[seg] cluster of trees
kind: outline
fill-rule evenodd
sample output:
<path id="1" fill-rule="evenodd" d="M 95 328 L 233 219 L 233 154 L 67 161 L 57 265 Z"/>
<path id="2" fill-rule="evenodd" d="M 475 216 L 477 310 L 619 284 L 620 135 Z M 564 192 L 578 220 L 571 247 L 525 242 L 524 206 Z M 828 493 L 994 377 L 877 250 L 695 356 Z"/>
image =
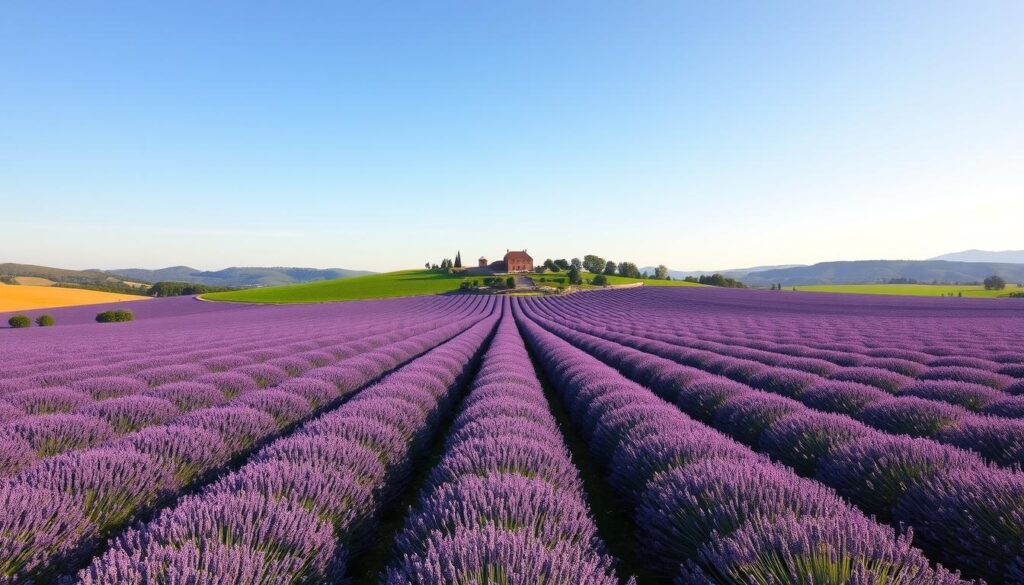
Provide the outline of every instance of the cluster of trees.
<path id="1" fill-rule="evenodd" d="M 458 252 L 454 260 L 447 258 L 442 259 L 441 264 L 433 264 L 429 262 L 425 262 L 425 268 L 429 270 L 441 270 L 450 272 L 453 269 L 459 269 L 463 267 L 463 264 L 461 258 L 461 252 Z"/>
<path id="2" fill-rule="evenodd" d="M 26 315 L 16 315 L 9 318 L 8 323 L 11 328 L 26 328 L 31 327 L 32 319 Z M 37 317 L 35 320 L 36 325 L 43 327 L 47 327 L 55 325 L 56 322 L 54 317 L 48 314 L 44 314 Z"/>
<path id="3" fill-rule="evenodd" d="M 693 282 L 712 286 L 730 288 L 748 288 L 742 282 L 733 278 L 726 277 L 718 273 L 710 275 L 702 275 L 696 278 L 688 275 L 684 280 L 688 282 Z M 781 290 L 781 283 L 778 288 Z"/>
<path id="4" fill-rule="evenodd" d="M 1006 281 L 1002 278 L 996 275 L 992 275 L 984 279 L 983 283 L 985 290 L 1001 290 L 1005 289 L 1006 285 Z"/>
<path id="5" fill-rule="evenodd" d="M 655 274 L 651 275 L 645 272 L 641 272 L 635 263 L 626 261 L 616 263 L 611 260 L 607 260 L 597 255 L 589 254 L 584 256 L 582 260 L 576 257 L 570 260 L 562 259 L 546 259 L 542 265 L 551 272 L 559 272 L 563 271 L 570 272 L 575 269 L 577 273 L 584 270 L 596 275 L 610 276 L 617 275 L 634 279 L 647 278 L 670 280 L 668 269 L 665 265 L 659 265 L 655 270 Z M 607 283 L 607 278 L 603 278 L 601 283 Z M 582 283 L 581 278 L 575 284 Z"/>
<path id="6" fill-rule="evenodd" d="M 182 296 L 236 290 L 234 287 L 218 287 L 192 283 L 182 282 L 162 281 L 154 284 L 146 292 L 147 296 L 156 297 L 163 297 Z"/>
<path id="7" fill-rule="evenodd" d="M 100 323 L 125 322 L 134 321 L 134 316 L 131 311 L 124 309 L 117 309 L 115 310 L 110 310 L 99 313 L 96 317 L 95 320 Z"/>

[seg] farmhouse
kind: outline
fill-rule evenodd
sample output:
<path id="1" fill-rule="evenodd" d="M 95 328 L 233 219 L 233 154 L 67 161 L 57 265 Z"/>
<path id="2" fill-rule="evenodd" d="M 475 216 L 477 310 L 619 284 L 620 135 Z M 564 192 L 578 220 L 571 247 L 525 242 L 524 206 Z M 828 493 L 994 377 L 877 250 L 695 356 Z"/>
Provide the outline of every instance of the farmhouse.
<path id="1" fill-rule="evenodd" d="M 507 272 L 531 272 L 533 269 L 533 260 L 524 249 L 523 251 L 508 251 L 504 257 L 504 262 Z"/>
<path id="2" fill-rule="evenodd" d="M 507 250 L 502 260 L 489 263 L 486 257 L 480 257 L 476 268 L 469 269 L 467 272 L 471 274 L 488 274 L 503 273 L 526 272 L 532 272 L 534 267 L 532 257 L 528 254 L 526 250 L 518 251 Z"/>

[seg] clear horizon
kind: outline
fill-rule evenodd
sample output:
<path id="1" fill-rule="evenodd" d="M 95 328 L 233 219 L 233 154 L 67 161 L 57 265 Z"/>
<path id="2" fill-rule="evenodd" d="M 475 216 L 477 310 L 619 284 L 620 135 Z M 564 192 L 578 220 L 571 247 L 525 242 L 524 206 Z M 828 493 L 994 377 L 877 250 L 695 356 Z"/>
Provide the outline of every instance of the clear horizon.
<path id="1" fill-rule="evenodd" d="M 970 5 L 940 2 L 689 6 L 660 1 L 614 6 L 528 2 L 505 6 L 460 3 L 343 5 L 275 6 L 184 2 L 169 6 L 65 3 L 9 6 L 0 25 L 0 145 L 0 194 L 7 221 L 0 235 L 0 260 L 68 268 L 160 268 L 179 264 L 210 271 L 231 266 L 310 266 L 384 271 L 417 266 L 462 252 L 465 260 L 525 248 L 541 259 L 595 253 L 612 259 L 692 271 L 860 259 L 923 259 L 968 249 L 1024 249 L 1019 223 L 1024 214 L 1024 75 L 1024 4 L 1007 1 Z"/>

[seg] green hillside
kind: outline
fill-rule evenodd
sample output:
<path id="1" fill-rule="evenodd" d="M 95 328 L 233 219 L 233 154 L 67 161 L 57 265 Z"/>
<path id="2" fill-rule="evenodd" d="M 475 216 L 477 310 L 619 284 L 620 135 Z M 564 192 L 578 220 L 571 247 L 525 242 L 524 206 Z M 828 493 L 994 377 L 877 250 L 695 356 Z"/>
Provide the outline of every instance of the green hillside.
<path id="1" fill-rule="evenodd" d="M 478 276 L 467 276 L 422 270 L 402 271 L 292 285 L 249 289 L 205 294 L 202 298 L 210 300 L 261 303 L 307 303 L 358 300 L 439 294 L 457 290 L 464 280 L 483 280 Z M 700 286 L 693 283 L 647 279 L 643 281 L 645 285 L 658 286 Z M 608 283 L 613 285 L 634 283 L 640 280 L 610 275 Z M 550 279 L 565 278 L 565 273 L 543 275 Z M 538 285 L 551 284 L 540 282 L 540 275 L 531 275 Z"/>
<path id="2" fill-rule="evenodd" d="M 424 270 L 401 271 L 292 285 L 258 288 L 202 295 L 203 299 L 228 301 L 262 303 L 305 303 L 372 299 L 437 294 L 456 290 L 463 280 L 462 276 Z"/>
<path id="3" fill-rule="evenodd" d="M 1008 285 L 1006 289 L 1000 291 L 992 290 L 985 290 L 982 285 L 941 285 L 919 284 L 848 284 L 844 285 L 823 285 L 801 286 L 794 287 L 799 291 L 861 294 L 888 295 L 941 296 L 958 295 L 962 292 L 963 297 L 986 298 L 1006 297 L 1012 292 L 1023 290 L 1013 285 Z"/>

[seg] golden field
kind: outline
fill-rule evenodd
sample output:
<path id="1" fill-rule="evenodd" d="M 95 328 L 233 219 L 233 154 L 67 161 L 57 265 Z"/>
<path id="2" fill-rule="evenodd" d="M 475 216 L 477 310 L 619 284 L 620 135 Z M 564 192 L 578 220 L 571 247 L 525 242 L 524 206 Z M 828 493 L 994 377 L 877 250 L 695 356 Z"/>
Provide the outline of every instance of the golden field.
<path id="1" fill-rule="evenodd" d="M 25 310 L 129 301 L 140 301 L 149 300 L 148 297 L 69 288 L 45 286 L 8 285 L 0 283 L 0 312 L 18 311 Z"/>

